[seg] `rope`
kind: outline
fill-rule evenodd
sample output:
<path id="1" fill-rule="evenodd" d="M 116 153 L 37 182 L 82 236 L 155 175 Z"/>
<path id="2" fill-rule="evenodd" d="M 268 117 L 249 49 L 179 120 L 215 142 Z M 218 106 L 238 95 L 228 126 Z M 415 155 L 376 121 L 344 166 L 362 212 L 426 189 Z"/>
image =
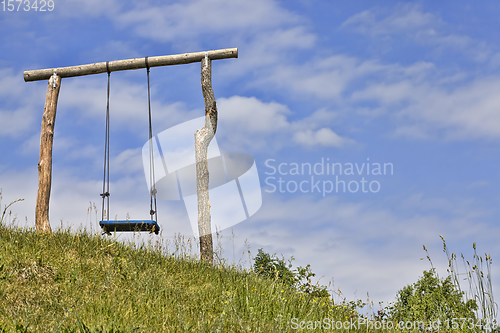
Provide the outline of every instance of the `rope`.
<path id="1" fill-rule="evenodd" d="M 102 221 L 104 221 L 105 216 L 107 221 L 109 221 L 109 195 L 110 197 L 109 188 L 109 136 L 110 132 L 109 123 L 109 111 L 110 89 L 110 75 L 109 62 L 106 62 L 106 69 L 108 74 L 107 91 L 107 97 L 106 120 L 105 138 L 104 161 L 103 189 L 101 194 L 102 200 Z"/>
<path id="2" fill-rule="evenodd" d="M 145 57 L 145 61 L 147 70 L 148 94 L 149 123 L 149 158 L 150 156 L 149 164 L 150 168 L 149 172 L 150 176 L 150 213 L 151 219 L 157 221 L 157 215 L 156 194 L 157 192 L 155 186 L 154 161 L 153 141 L 152 118 L 151 104 L 150 87 L 150 67 L 148 61 L 148 57 Z"/>

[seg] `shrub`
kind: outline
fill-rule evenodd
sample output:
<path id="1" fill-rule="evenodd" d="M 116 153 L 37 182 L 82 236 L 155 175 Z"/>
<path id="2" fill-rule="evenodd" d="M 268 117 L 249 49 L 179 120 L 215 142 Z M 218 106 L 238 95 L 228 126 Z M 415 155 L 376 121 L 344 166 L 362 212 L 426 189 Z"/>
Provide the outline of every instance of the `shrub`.
<path id="1" fill-rule="evenodd" d="M 299 291 L 309 294 L 314 297 L 331 297 L 326 288 L 326 286 L 313 285 L 310 279 L 317 275 L 312 272 L 309 264 L 305 267 L 298 266 L 296 270 L 292 270 L 292 263 L 293 257 L 286 262 L 284 259 L 277 258 L 275 253 L 273 256 L 265 252 L 260 248 L 255 258 L 253 267 L 256 274 L 268 278 L 273 278 L 279 281 L 288 287 L 295 288 Z"/>
<path id="2" fill-rule="evenodd" d="M 445 279 L 440 279 L 436 274 L 434 269 L 423 272 L 424 274 L 416 283 L 409 285 L 398 291 L 395 303 L 388 307 L 390 319 L 397 322 L 422 321 L 425 323 L 434 322 L 440 320 L 442 324 L 447 321 L 449 322 L 454 318 L 470 318 L 475 319 L 474 311 L 478 308 L 474 300 L 463 301 L 463 293 L 454 284 L 450 275 Z"/>

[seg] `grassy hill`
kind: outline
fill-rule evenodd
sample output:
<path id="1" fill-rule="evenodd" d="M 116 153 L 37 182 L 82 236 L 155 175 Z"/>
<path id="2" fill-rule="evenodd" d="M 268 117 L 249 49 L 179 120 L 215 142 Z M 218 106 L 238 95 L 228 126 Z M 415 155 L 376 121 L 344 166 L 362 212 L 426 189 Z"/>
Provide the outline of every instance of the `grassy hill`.
<path id="1" fill-rule="evenodd" d="M 17 229 L 0 225 L 0 332 L 290 332 L 297 332 L 291 325 L 293 317 L 298 321 L 322 321 L 326 318 L 333 320 L 344 321 L 358 316 L 350 304 L 334 304 L 330 298 L 315 298 L 285 287 L 280 283 L 234 267 L 212 267 L 193 259 L 183 259 L 164 253 L 152 246 L 136 248 L 131 244 L 119 243 L 98 235 L 81 232 L 60 231 L 50 234 L 38 234 L 33 230 Z"/>

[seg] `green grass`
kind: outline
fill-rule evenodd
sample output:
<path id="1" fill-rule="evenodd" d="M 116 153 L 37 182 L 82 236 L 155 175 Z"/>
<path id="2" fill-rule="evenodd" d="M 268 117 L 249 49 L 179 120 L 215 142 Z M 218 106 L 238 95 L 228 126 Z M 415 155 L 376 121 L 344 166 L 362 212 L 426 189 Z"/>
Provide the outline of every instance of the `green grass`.
<path id="1" fill-rule="evenodd" d="M 31 230 L 0 226 L 0 331 L 43 332 L 278 332 L 297 331 L 290 328 L 291 319 L 310 320 L 322 320 L 327 317 L 343 320 L 357 314 L 349 304 L 334 304 L 331 298 L 314 298 L 284 287 L 276 281 L 260 277 L 251 272 L 233 267 L 212 267 L 195 259 L 183 258 L 171 254 L 167 256 L 157 247 L 150 245 L 137 248 L 133 245 L 116 242 L 102 236 L 85 232 L 72 233 L 67 230 L 44 235 Z"/>

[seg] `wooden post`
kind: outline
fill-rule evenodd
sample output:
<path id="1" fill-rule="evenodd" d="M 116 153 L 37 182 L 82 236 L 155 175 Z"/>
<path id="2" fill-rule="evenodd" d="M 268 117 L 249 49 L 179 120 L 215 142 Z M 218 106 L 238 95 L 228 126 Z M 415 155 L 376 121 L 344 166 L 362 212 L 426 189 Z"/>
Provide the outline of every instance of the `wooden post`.
<path id="1" fill-rule="evenodd" d="M 61 78 L 55 72 L 49 79 L 45 105 L 42 120 L 41 128 L 40 151 L 40 155 L 38 167 L 39 181 L 35 215 L 35 224 L 37 232 L 51 232 L 49 217 L 49 207 L 51 187 L 52 171 L 52 153 L 54 130 L 57 105 L 61 82 Z"/>
<path id="2" fill-rule="evenodd" d="M 200 259 L 213 265 L 213 243 L 211 225 L 211 219 L 209 197 L 209 177 L 207 157 L 207 152 L 209 144 L 214 136 L 217 128 L 217 112 L 216 103 L 211 82 L 211 60 L 206 56 L 201 62 L 201 82 L 205 105 L 205 125 L 195 133 L 195 151 L 196 165 L 197 187 L 198 219 L 198 226 L 200 246 Z"/>

